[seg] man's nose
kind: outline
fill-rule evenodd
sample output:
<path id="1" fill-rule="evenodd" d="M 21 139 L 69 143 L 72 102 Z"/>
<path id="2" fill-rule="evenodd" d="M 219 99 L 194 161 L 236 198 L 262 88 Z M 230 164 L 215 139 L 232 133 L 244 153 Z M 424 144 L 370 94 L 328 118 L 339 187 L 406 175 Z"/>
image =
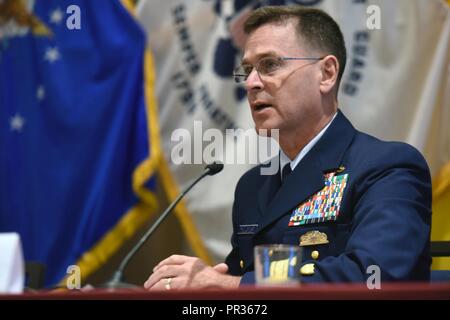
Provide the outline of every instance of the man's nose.
<path id="1" fill-rule="evenodd" d="M 257 72 L 255 68 L 253 68 L 253 69 L 248 76 L 246 80 L 245 85 L 247 91 L 257 90 L 261 90 L 263 87 L 263 83 L 258 72 Z"/>

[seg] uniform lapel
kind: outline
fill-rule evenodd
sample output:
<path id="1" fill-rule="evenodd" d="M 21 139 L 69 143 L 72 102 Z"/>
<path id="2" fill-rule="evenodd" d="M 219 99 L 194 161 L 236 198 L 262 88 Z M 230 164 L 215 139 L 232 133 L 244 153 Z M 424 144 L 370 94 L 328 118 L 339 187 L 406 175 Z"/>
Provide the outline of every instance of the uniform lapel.
<path id="1" fill-rule="evenodd" d="M 325 185 L 324 172 L 333 169 L 337 169 L 341 164 L 343 154 L 350 144 L 356 132 L 352 125 L 339 110 L 338 114 L 328 129 L 317 143 L 300 162 L 295 169 L 280 186 L 280 182 L 279 174 L 271 176 L 265 182 L 260 191 L 259 200 L 259 204 L 262 214 L 259 223 L 258 232 L 260 232 L 269 225 L 287 213 L 310 196 L 322 189 Z"/>
<path id="2" fill-rule="evenodd" d="M 262 214 L 262 216 L 266 215 L 269 205 L 271 201 L 274 197 L 280 187 L 281 183 L 280 174 L 280 170 L 278 170 L 277 174 L 269 175 L 261 187 L 258 193 L 258 203 L 260 211 Z M 276 161 L 279 163 L 279 157 Z"/>
<path id="3" fill-rule="evenodd" d="M 292 173 L 288 176 L 285 179 L 271 201 L 263 215 L 261 220 L 259 223 L 259 230 L 263 229 L 268 225 L 282 216 L 288 211 L 304 200 L 312 194 L 323 188 L 324 184 L 323 174 L 320 167 L 314 159 L 308 159 L 309 154 L 300 162 Z M 306 181 L 309 183 L 302 183 L 302 181 Z"/>

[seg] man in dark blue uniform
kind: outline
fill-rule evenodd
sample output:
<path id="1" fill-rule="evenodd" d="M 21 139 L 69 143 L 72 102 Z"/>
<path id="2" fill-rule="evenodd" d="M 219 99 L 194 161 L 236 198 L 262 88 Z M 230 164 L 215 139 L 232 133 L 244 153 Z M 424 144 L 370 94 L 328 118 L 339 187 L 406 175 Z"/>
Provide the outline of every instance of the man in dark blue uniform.
<path id="1" fill-rule="evenodd" d="M 320 281 L 332 282 L 351 281 L 364 281 L 371 275 L 369 266 L 379 266 L 382 280 L 389 281 L 410 280 L 428 280 L 430 271 L 429 238 L 431 214 L 430 209 L 431 197 L 429 172 L 425 161 L 415 149 L 405 144 L 383 142 L 355 130 L 342 113 L 338 113 L 322 137 L 298 164 L 292 172 L 280 179 L 280 175 L 262 176 L 258 167 L 246 173 L 237 185 L 233 215 L 233 250 L 226 260 L 232 274 L 243 275 L 242 283 L 254 282 L 253 269 L 253 247 L 258 244 L 279 243 L 303 246 L 303 282 Z"/>
<path id="2" fill-rule="evenodd" d="M 241 66 L 235 71 L 235 80 L 245 83 L 249 102 L 256 129 L 279 130 L 280 170 L 276 175 L 263 175 L 260 165 L 244 174 L 236 187 L 233 214 L 232 250 L 224 263 L 210 268 L 194 257 L 172 256 L 160 263 L 145 284 L 146 288 L 197 287 L 214 286 L 231 287 L 254 282 L 253 248 L 259 244 L 291 244 L 303 247 L 301 274 L 304 282 L 363 282 L 370 276 L 374 266 L 378 268 L 382 281 L 413 281 L 429 279 L 430 267 L 429 241 L 431 217 L 431 179 L 426 162 L 417 150 L 404 143 L 384 142 L 356 130 L 338 108 L 337 95 L 340 80 L 345 67 L 346 51 L 342 33 L 333 19 L 320 10 L 295 7 L 264 7 L 252 13 L 245 23 L 245 31 L 248 35 Z"/>

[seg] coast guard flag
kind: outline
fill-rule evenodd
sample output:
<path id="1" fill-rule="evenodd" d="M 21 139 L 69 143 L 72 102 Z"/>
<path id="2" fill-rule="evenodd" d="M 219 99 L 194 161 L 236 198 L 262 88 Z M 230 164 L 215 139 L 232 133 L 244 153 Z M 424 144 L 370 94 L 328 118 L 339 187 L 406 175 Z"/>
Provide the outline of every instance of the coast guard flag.
<path id="1" fill-rule="evenodd" d="M 258 0 L 140 0 L 138 8 L 138 17 L 148 34 L 148 45 L 154 53 L 158 76 L 156 87 L 160 108 L 161 131 L 166 156 L 170 159 L 175 143 L 170 140 L 175 129 L 184 128 L 190 131 L 195 140 L 195 121 L 202 121 L 203 129 L 216 128 L 223 132 L 230 128 L 252 128 L 253 124 L 243 88 L 234 85 L 232 73 L 240 62 L 245 37 L 242 31 L 242 23 L 252 10 L 263 5 L 301 5 L 323 9 L 336 19 L 343 31 L 348 51 L 348 59 L 339 94 L 340 107 L 357 128 L 383 139 L 409 142 L 424 154 L 432 170 L 434 183 L 440 186 L 434 194 L 435 199 L 444 199 L 445 193 L 450 194 L 450 132 L 448 124 L 450 112 L 449 48 L 450 14 L 445 0 Z M 193 217 L 205 244 L 215 258 L 221 259 L 230 251 L 231 215 L 234 188 L 241 174 L 254 164 L 243 166 L 226 163 L 220 179 L 210 179 L 197 186 L 187 197 L 187 207 Z M 450 206 L 433 212 L 433 240 L 450 240 Z M 180 165 L 172 162 L 169 166 L 178 185 L 185 187 L 198 169 L 188 165 Z M 224 153 L 230 150 L 226 144 Z"/>
<path id="2" fill-rule="evenodd" d="M 148 127 L 143 82 L 143 70 L 145 35 L 121 2 L 113 0 L 79 1 L 50 0 L 44 1 L 6 0 L 0 2 L 0 232 L 19 232 L 23 246 L 25 259 L 46 264 L 46 285 L 54 285 L 65 277 L 69 266 L 78 263 L 83 279 L 101 265 L 147 217 L 154 203 L 151 192 L 145 188 L 152 188 L 153 181 L 141 166 L 149 157 Z"/>

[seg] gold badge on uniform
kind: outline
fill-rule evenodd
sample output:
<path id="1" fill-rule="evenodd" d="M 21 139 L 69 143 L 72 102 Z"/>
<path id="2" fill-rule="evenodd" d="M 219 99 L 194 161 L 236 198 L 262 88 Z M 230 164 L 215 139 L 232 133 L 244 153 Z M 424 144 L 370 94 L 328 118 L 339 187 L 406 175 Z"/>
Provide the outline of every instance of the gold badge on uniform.
<path id="1" fill-rule="evenodd" d="M 315 271 L 315 265 L 313 263 L 309 263 L 304 265 L 300 268 L 300 274 L 304 276 L 309 276 L 314 275 Z"/>
<path id="2" fill-rule="evenodd" d="M 309 246 L 323 244 L 328 244 L 329 242 L 326 234 L 316 230 L 315 230 L 307 232 L 300 237 L 300 242 L 299 246 Z"/>

